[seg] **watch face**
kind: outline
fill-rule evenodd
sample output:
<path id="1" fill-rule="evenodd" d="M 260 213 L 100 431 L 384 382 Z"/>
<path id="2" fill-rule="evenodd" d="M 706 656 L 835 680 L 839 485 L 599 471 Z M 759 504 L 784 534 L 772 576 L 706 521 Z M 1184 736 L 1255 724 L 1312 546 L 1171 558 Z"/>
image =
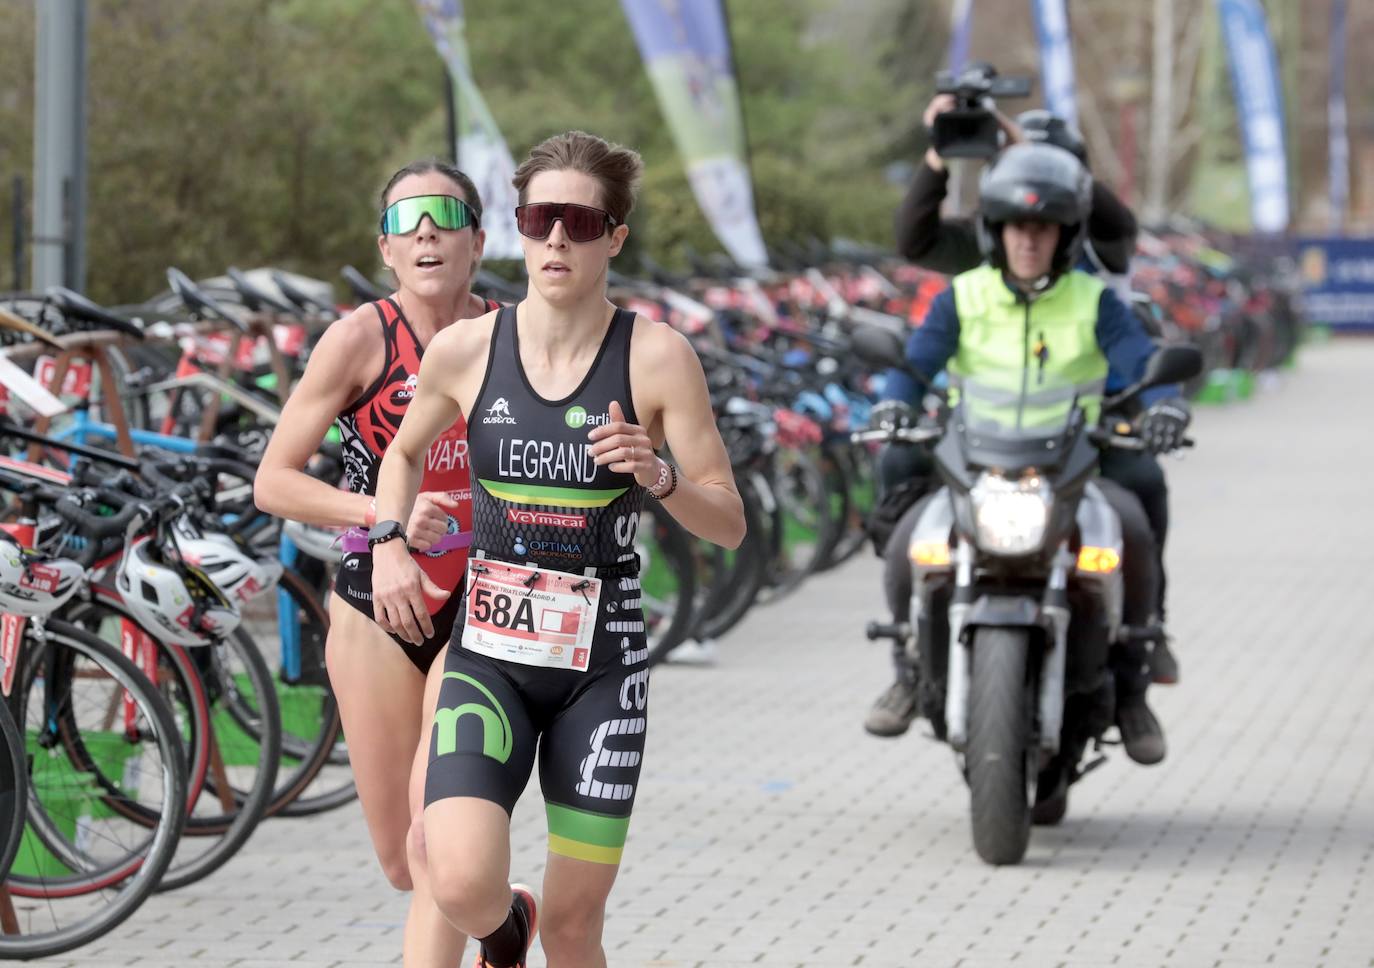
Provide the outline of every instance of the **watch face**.
<path id="1" fill-rule="evenodd" d="M 385 521 L 373 526 L 368 533 L 368 539 L 370 543 L 374 543 L 402 536 L 403 532 L 400 523 L 395 521 Z"/>

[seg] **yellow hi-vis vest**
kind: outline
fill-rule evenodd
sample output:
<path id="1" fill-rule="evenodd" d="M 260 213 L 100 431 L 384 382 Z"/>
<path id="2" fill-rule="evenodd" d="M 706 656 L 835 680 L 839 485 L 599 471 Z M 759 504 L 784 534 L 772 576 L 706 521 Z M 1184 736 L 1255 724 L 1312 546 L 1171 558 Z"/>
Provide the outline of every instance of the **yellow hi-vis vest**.
<path id="1" fill-rule="evenodd" d="M 1063 413 L 1066 400 L 1063 390 L 1048 392 L 1037 402 L 1036 386 L 1048 380 L 1060 388 L 1073 387 L 1090 424 L 1097 422 L 1109 364 L 1097 341 L 1096 332 L 1103 282 L 1088 273 L 1073 270 L 1060 277 L 1054 285 L 1028 302 L 1019 300 L 998 269 L 986 265 L 955 276 L 952 286 L 959 323 L 958 349 L 947 367 L 955 387 L 965 380 L 982 384 L 986 379 L 1005 379 L 1008 374 L 1029 374 L 1023 385 L 1002 387 L 1008 394 L 1025 395 L 1020 403 L 1046 405 L 1048 422 L 1054 422 L 1053 411 Z M 1032 426 L 1038 423 L 1033 414 L 1025 414 L 1022 421 Z"/>

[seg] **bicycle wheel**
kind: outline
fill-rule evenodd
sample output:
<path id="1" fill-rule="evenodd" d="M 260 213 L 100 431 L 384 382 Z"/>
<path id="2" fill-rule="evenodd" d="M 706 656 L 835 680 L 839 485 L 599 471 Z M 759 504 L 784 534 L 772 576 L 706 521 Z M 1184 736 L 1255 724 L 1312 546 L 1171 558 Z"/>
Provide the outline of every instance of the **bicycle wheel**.
<path id="1" fill-rule="evenodd" d="M 191 650 L 190 655 L 203 683 L 210 710 L 209 747 L 211 764 L 205 780 L 205 793 L 194 803 L 174 860 L 157 890 L 180 888 L 206 877 L 233 857 L 250 836 L 264 815 L 274 791 L 281 753 L 282 732 L 280 710 L 271 674 L 252 637 L 241 628 L 211 647 Z"/>
<path id="2" fill-rule="evenodd" d="M 335 808 L 357 798 L 342 738 L 337 705 L 329 686 L 324 655 L 330 619 L 319 594 L 301 574 L 289 567 L 283 574 L 274 596 L 262 595 L 244 604 L 241 628 L 253 636 L 274 674 L 274 686 L 281 711 L 282 741 L 276 787 L 267 808 L 268 815 L 305 816 Z"/>
<path id="3" fill-rule="evenodd" d="M 718 568 L 710 583 L 710 588 L 696 612 L 692 637 L 702 640 L 719 638 L 741 620 L 756 600 L 763 585 L 767 571 L 768 529 L 761 500 L 749 476 L 738 476 L 737 482 L 746 520 L 746 536 L 739 548 L 732 551 L 720 550 L 720 559 L 716 558 L 714 548 L 711 558 Z"/>
<path id="4" fill-rule="evenodd" d="M 23 738 L 6 704 L 0 700 L 0 883 L 3 881 L 18 850 L 24 827 L 28 772 L 27 756 Z"/>
<path id="5" fill-rule="evenodd" d="M 171 705 L 188 759 L 190 780 L 185 828 L 173 862 L 161 880 L 158 891 L 184 886 L 206 876 L 233 856 L 260 822 L 273 787 L 280 750 L 280 719 L 269 673 L 251 640 L 236 634 L 217 646 L 187 650 L 158 643 L 145 634 L 143 643 L 133 647 L 154 649 L 152 668 L 140 657 L 144 669 Z M 133 620 L 117 599 L 104 596 L 71 609 L 70 616 L 109 642 L 120 641 Z M 151 828 L 158 815 L 136 803 L 116 803 L 111 808 Z"/>
<path id="6" fill-rule="evenodd" d="M 872 474 L 864 451 L 839 443 L 826 446 L 826 471 L 833 502 L 837 488 L 844 494 L 842 505 L 837 506 L 837 518 L 841 523 L 841 534 L 825 561 L 821 563 L 820 570 L 828 570 L 852 558 L 869 540 L 864 525 L 874 506 L 875 494 Z"/>
<path id="7" fill-rule="evenodd" d="M 98 637 L 74 625 L 52 619 L 26 629 L 23 661 L 15 694 L 28 754 L 33 757 L 24 837 L 6 883 L 15 905 L 19 933 L 0 934 L 0 958 L 24 959 L 56 955 L 99 938 L 128 917 L 154 889 L 171 861 L 184 823 L 187 781 L 176 723 L 165 701 L 131 661 Z M 110 804 L 133 802 L 158 817 L 152 828 L 128 819 Z"/>
<path id="8" fill-rule="evenodd" d="M 648 664 L 653 665 L 660 661 L 685 638 L 692 625 L 695 595 L 695 566 L 689 533 L 663 509 L 655 506 L 642 511 L 635 547 L 641 562 L 640 580 L 644 616 L 649 648 Z"/>

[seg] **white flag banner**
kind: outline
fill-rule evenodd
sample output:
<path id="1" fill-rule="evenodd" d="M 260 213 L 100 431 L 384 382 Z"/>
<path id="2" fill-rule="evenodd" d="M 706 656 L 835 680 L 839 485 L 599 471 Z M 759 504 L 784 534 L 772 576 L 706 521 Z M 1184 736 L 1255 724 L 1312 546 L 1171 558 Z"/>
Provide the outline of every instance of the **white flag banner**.
<path id="1" fill-rule="evenodd" d="M 486 231 L 485 255 L 490 258 L 523 259 L 514 214 L 518 196 L 512 184 L 515 164 L 504 139 L 472 76 L 465 36 L 465 20 L 460 0 L 416 0 L 421 16 L 452 78 L 458 118 L 457 156 L 460 168 L 473 180 L 483 204 L 482 228 Z"/>

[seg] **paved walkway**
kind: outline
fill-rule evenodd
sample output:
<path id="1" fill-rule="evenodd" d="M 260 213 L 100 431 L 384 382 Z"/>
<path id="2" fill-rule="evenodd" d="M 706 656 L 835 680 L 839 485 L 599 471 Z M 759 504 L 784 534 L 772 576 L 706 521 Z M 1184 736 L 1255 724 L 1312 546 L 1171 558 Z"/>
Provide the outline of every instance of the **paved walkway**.
<path id="1" fill-rule="evenodd" d="M 1374 342 L 1339 342 L 1305 352 L 1300 368 L 1248 404 L 1199 413 L 1196 452 L 1169 466 L 1176 526 L 1169 551 L 1174 624 L 1185 683 L 1155 695 L 1170 741 L 1170 758 L 1156 769 L 1134 768 L 1120 753 L 1074 791 L 1069 817 L 1059 829 L 1036 829 L 1025 864 L 996 870 L 979 862 L 970 845 L 966 793 L 948 750 L 919 734 L 885 742 L 865 736 L 859 723 L 888 671 L 882 647 L 864 643 L 858 630 L 879 601 L 877 560 L 867 555 L 776 606 L 758 610 L 725 644 L 715 669 L 669 667 L 655 673 L 648 758 L 624 866 L 605 933 L 611 966 L 980 966 L 985 965 L 1374 966 L 1374 621 L 1369 608 L 1374 582 Z M 96 967 L 397 965 L 405 900 L 388 889 L 371 855 L 357 806 L 326 817 L 266 823 L 238 859 L 201 885 L 154 899 L 110 939 L 49 965 Z M 532 791 L 516 811 L 514 871 L 537 879 L 543 866 L 544 816 Z"/>

